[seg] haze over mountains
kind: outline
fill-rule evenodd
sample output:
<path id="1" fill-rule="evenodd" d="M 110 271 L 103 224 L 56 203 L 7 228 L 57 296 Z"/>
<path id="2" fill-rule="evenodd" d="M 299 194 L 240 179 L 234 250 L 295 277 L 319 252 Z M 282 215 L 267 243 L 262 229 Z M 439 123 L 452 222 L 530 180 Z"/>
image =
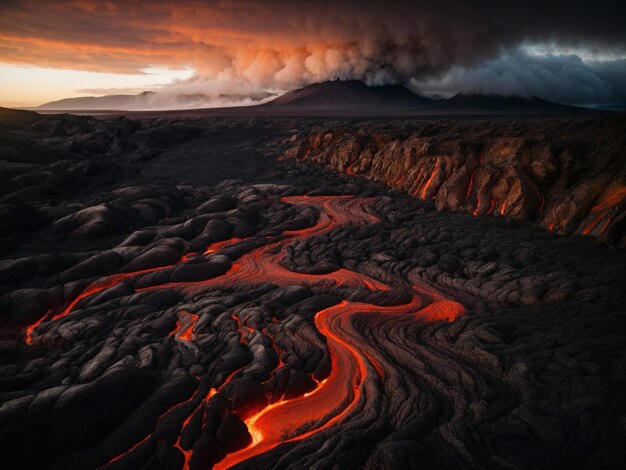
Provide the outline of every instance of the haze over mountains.
<path id="1" fill-rule="evenodd" d="M 596 111 L 555 103 L 534 97 L 501 96 L 473 94 L 458 94 L 446 100 L 437 100 L 424 97 L 401 85 L 369 86 L 358 80 L 346 80 L 317 83 L 290 91 L 268 102 L 262 103 L 268 96 L 253 97 L 253 102 L 259 105 L 212 108 L 210 98 L 202 94 L 167 96 L 154 92 L 145 92 L 138 95 L 110 95 L 99 97 L 85 97 L 64 99 L 44 104 L 34 109 L 41 111 L 129 111 L 191 109 L 203 108 L 212 113 L 222 111 L 228 114 L 307 114 L 324 115 L 337 113 L 359 115 L 467 115 L 555 115 L 588 114 Z"/>
<path id="2" fill-rule="evenodd" d="M 33 109 L 44 111 L 93 111 L 116 110 L 126 111 L 139 110 L 158 110 L 181 109 L 208 108 L 216 105 L 215 99 L 202 93 L 176 93 L 146 91 L 136 95 L 126 94 L 69 98 L 54 101 L 43 104 Z M 243 103 L 250 104 L 261 102 L 272 95 L 265 94 L 253 97 L 235 96 L 220 96 L 217 103 L 221 106 L 226 106 Z"/>

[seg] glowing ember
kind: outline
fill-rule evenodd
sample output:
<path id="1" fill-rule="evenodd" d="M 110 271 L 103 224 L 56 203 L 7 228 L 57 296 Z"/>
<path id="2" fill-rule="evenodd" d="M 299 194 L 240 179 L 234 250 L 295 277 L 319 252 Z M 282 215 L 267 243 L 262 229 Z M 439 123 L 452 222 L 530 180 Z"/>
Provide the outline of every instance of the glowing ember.
<path id="1" fill-rule="evenodd" d="M 36 328 L 41 324 L 43 320 L 47 317 L 48 313 L 45 314 L 45 315 L 41 317 L 38 321 L 31 325 L 26 328 L 26 335 L 25 340 L 26 344 L 31 344 L 32 342 L 32 335 Z"/>
<path id="2" fill-rule="evenodd" d="M 468 186 L 465 199 L 467 200 L 469 197 L 471 193 L 472 188 L 475 174 L 477 170 L 476 168 L 471 174 Z"/>
<path id="3" fill-rule="evenodd" d="M 477 198 L 477 204 L 475 210 L 473 211 L 473 215 L 476 216 L 480 215 L 479 214 L 480 206 L 480 198 Z"/>
<path id="4" fill-rule="evenodd" d="M 210 254 L 218 251 L 228 246 L 233 245 L 239 242 L 244 240 L 244 238 L 239 238 L 235 237 L 230 239 L 219 242 L 212 243 L 206 250 L 203 254 Z"/>
<path id="5" fill-rule="evenodd" d="M 178 339 L 184 341 L 190 341 L 196 338 L 195 337 L 193 330 L 199 318 L 199 316 L 195 314 L 187 312 L 182 312 L 179 314 L 179 318 L 176 324 L 176 328 L 171 334 L 175 336 Z"/>

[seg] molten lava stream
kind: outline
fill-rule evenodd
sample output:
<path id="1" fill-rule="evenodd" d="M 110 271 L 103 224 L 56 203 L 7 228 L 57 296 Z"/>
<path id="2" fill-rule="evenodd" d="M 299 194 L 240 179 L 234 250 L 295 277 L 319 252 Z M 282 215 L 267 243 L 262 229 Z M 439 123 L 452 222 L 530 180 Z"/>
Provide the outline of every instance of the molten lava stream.
<path id="1" fill-rule="evenodd" d="M 120 284 L 127 279 L 131 279 L 140 275 L 168 269 L 178 264 L 171 265 L 167 265 L 130 272 L 110 275 L 101 278 L 89 285 L 60 312 L 48 319 L 50 313 L 49 311 L 34 323 L 28 326 L 25 330 L 25 343 L 30 345 L 33 339 L 32 336 L 39 325 L 45 321 L 55 321 L 71 313 L 77 304 L 82 300 L 103 291 L 114 287 Z M 212 243 L 203 254 L 210 254 L 232 244 L 242 241 L 244 239 L 235 237 L 221 242 Z M 193 252 L 182 255 L 179 263 L 186 263 L 199 253 Z"/>
<path id="2" fill-rule="evenodd" d="M 69 303 L 65 309 L 48 319 L 49 311 L 36 322 L 25 329 L 25 344 L 32 344 L 32 335 L 38 326 L 45 321 L 55 321 L 71 313 L 76 305 L 82 300 L 98 293 L 116 286 L 125 280 L 143 274 L 165 269 L 172 266 L 165 266 L 161 267 L 153 268 L 143 270 L 106 276 L 96 281 L 89 285 L 73 300 Z"/>
<path id="3" fill-rule="evenodd" d="M 390 314 L 411 314 L 429 320 L 452 320 L 464 312 L 461 306 L 445 299 L 432 289 L 414 286 L 410 303 L 393 306 L 380 306 L 346 301 L 316 313 L 314 321 L 320 333 L 326 337 L 331 363 L 331 374 L 312 391 L 294 399 L 275 401 L 245 421 L 253 440 L 249 447 L 228 455 L 216 468 L 226 468 L 266 452 L 283 443 L 307 438 L 359 413 L 367 395 L 364 390 L 372 384 L 384 380 L 384 368 L 379 354 L 353 327 L 352 320 L 356 314 L 381 318 Z M 363 287 L 373 290 L 390 290 L 387 285 L 362 274 L 343 269 L 328 274 L 316 275 L 292 272 L 281 264 L 285 251 L 275 252 L 276 247 L 285 247 L 292 241 L 326 233 L 338 226 L 349 223 L 360 225 L 378 222 L 378 218 L 366 209 L 374 198 L 355 198 L 348 196 L 294 196 L 281 198 L 284 203 L 317 206 L 320 213 L 316 224 L 306 229 L 285 232 L 286 238 L 253 250 L 239 258 L 228 272 L 216 278 L 200 281 L 173 283 L 147 287 L 136 290 L 210 287 L 214 285 L 255 284 L 266 280 L 279 285 L 318 285 L 326 282 L 334 286 Z M 67 315 L 81 299 L 114 285 L 141 272 L 114 275 L 94 286 L 90 286 L 53 319 Z M 197 315 L 181 311 L 175 330 L 171 334 L 181 341 L 194 341 L 193 329 L 198 319 Z M 181 432 L 201 406 L 206 405 L 213 395 L 221 391 L 242 368 L 232 372 L 218 389 L 211 389 L 182 424 Z M 248 336 L 254 331 L 234 317 L 241 335 L 241 342 L 246 345 Z M 149 439 L 151 434 L 109 462 L 114 462 L 129 454 Z M 211 253 L 240 239 L 233 239 L 211 245 L 204 254 Z M 179 437 L 174 445 L 184 453 L 186 469 L 193 451 L 181 449 Z M 424 307 L 426 298 L 433 302 Z M 27 332 L 29 339 L 35 326 Z"/>
<path id="4" fill-rule="evenodd" d="M 393 314 L 405 315 L 410 314 L 427 321 L 453 321 L 465 312 L 462 306 L 456 302 L 450 301 L 434 290 L 426 287 L 412 286 L 416 291 L 408 304 L 385 307 L 345 301 L 317 313 L 314 319 L 316 327 L 326 338 L 331 361 L 331 373 L 328 378 L 322 381 L 315 390 L 295 399 L 279 401 L 272 403 L 245 421 L 253 440 L 248 447 L 228 455 L 215 468 L 226 469 L 270 450 L 281 444 L 304 439 L 324 430 L 360 411 L 360 407 L 365 399 L 364 386 L 384 379 L 384 368 L 368 350 L 372 349 L 352 327 L 351 319 L 356 315 L 370 315 L 378 318 Z M 424 297 L 430 297 L 433 301 L 425 307 Z"/>
<path id="5" fill-rule="evenodd" d="M 283 443 L 298 439 L 303 439 L 330 426 L 345 417 L 361 398 L 361 387 L 370 370 L 367 366 L 367 360 L 351 345 L 332 331 L 332 323 L 342 314 L 346 314 L 346 310 L 354 305 L 344 301 L 342 303 L 319 312 L 315 315 L 315 323 L 321 333 L 326 336 L 331 360 L 331 374 L 312 392 L 291 400 L 283 400 L 270 404 L 258 413 L 245 421 L 253 440 L 250 446 L 237 452 L 230 454 L 215 466 L 216 469 L 229 468 L 252 457 L 266 452 Z M 294 431 L 308 426 L 310 430 L 294 435 Z"/>
<path id="6" fill-rule="evenodd" d="M 289 242 L 325 233 L 340 225 L 351 223 L 358 225 L 378 222 L 379 218 L 365 210 L 367 205 L 374 201 L 374 198 L 353 198 L 349 196 L 291 196 L 280 199 L 284 202 L 291 204 L 316 206 L 321 210 L 316 224 L 306 229 L 289 231 L 285 231 L 283 235 L 288 235 L 292 238 L 272 243 L 254 250 L 244 255 L 236 261 L 228 272 L 219 277 L 202 281 L 177 282 L 141 288 L 136 291 L 176 288 L 180 287 L 189 289 L 204 288 L 216 285 L 255 284 L 266 281 L 281 285 L 300 283 L 304 285 L 317 285 L 326 282 L 330 285 L 354 285 L 361 284 L 381 290 L 390 290 L 387 286 L 371 278 L 344 269 L 322 276 L 291 272 L 280 264 L 285 253 L 273 254 L 274 249 L 278 246 L 285 247 Z"/>

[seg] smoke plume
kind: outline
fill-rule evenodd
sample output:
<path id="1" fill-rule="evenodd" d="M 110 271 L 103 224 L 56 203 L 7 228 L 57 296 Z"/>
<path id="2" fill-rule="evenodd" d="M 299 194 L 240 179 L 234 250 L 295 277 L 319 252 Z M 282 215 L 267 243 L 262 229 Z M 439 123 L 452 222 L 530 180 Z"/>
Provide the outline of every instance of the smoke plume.
<path id="1" fill-rule="evenodd" d="M 575 58 L 549 58 L 532 61 L 530 74 L 536 79 L 517 78 L 528 62 L 516 62 L 521 46 L 549 44 L 557 48 L 579 50 L 593 58 L 609 55 L 618 60 L 626 55 L 626 32 L 622 19 L 626 16 L 622 2 L 606 0 L 592 2 L 494 1 L 461 2 L 445 0 L 435 2 L 345 1 L 292 2 L 287 0 L 214 2 L 187 0 L 179 2 L 144 1 L 140 2 L 82 0 L 58 2 L 8 0 L 0 6 L 0 62 L 127 73 L 137 73 L 148 67 L 192 67 L 197 73 L 192 79 L 170 85 L 172 89 L 186 93 L 202 93 L 213 99 L 228 100 L 232 97 L 255 97 L 320 81 L 336 79 L 360 79 L 371 85 L 395 83 L 430 83 L 442 78 L 441 84 L 458 84 L 461 71 L 467 71 L 474 87 L 489 92 L 510 91 L 533 94 L 546 69 L 550 80 L 559 80 L 560 74 L 551 72 L 554 64 Z M 575 96 L 575 90 L 564 94 L 549 84 L 542 85 L 549 97 L 565 96 L 569 102 L 618 96 L 602 90 L 622 76 L 619 64 L 605 67 L 594 59 L 592 64 L 584 63 L 579 69 L 600 71 L 601 79 L 597 89 L 580 91 L 585 96 Z M 511 84 L 501 69 L 510 66 Z M 496 85 L 491 89 L 494 73 Z"/>

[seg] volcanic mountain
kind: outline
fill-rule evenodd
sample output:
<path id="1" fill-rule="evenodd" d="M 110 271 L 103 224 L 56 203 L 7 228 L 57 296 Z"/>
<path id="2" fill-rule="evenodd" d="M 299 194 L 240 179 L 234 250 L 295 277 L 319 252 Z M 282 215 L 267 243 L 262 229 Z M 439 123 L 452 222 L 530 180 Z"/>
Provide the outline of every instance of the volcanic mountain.
<path id="1" fill-rule="evenodd" d="M 330 81 L 309 85 L 302 88 L 290 91 L 263 106 L 268 107 L 294 108 L 305 109 L 352 109 L 419 108 L 435 104 L 436 101 L 418 95 L 402 85 L 388 85 L 371 87 L 360 81 L 354 80 L 346 81 Z"/>
<path id="2" fill-rule="evenodd" d="M 123 111 L 125 115 L 140 111 L 145 117 L 167 115 L 171 116 L 218 115 L 238 116 L 276 115 L 287 116 L 305 115 L 312 116 L 366 116 L 370 117 L 385 116 L 513 116 L 517 115 L 530 116 L 589 115 L 609 112 L 571 106 L 551 102 L 535 97 L 498 96 L 460 93 L 446 100 L 433 100 L 415 93 L 403 85 L 369 86 L 358 80 L 330 81 L 313 84 L 286 93 L 264 104 L 228 107 L 215 107 L 217 103 L 206 94 L 183 94 L 167 95 L 163 93 L 145 92 L 138 95 L 110 95 L 99 97 L 70 98 L 47 103 L 38 107 L 36 111 L 57 111 L 104 112 Z M 236 96 L 220 96 L 226 103 L 233 104 L 250 97 L 253 103 L 266 99 L 268 93 L 252 97 Z"/>
<path id="3" fill-rule="evenodd" d="M 556 115 L 586 114 L 594 113 L 594 110 L 561 104 L 549 101 L 536 97 L 506 96 L 459 93 L 446 100 L 439 102 L 431 108 L 434 114 L 459 115 Z"/>

